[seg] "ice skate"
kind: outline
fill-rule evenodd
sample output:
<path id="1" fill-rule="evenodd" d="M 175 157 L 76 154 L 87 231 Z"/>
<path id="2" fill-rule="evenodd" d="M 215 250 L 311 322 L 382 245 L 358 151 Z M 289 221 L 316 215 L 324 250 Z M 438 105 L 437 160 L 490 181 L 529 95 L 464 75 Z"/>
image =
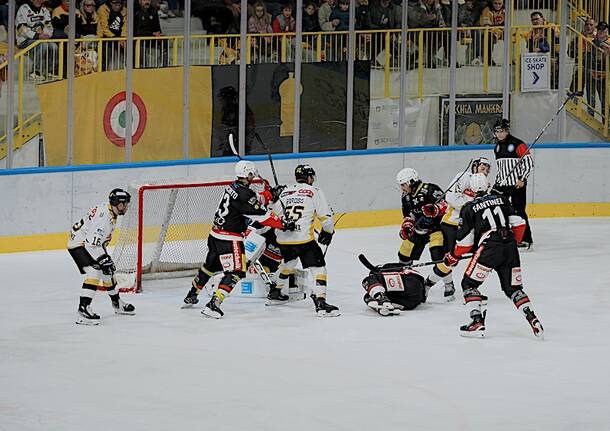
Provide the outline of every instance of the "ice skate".
<path id="1" fill-rule="evenodd" d="M 117 301 L 112 301 L 112 306 L 114 310 L 115 314 L 128 315 L 135 315 L 135 307 L 131 304 L 125 302 L 120 298 L 119 297 Z"/>
<path id="2" fill-rule="evenodd" d="M 479 338 L 483 338 L 485 333 L 485 320 L 483 315 L 477 313 L 472 317 L 472 321 L 468 324 L 460 327 L 460 334 L 462 337 Z"/>
<path id="3" fill-rule="evenodd" d="M 195 288 L 191 288 L 186 296 L 183 301 L 184 302 L 182 306 L 181 307 L 182 309 L 191 308 L 199 302 L 198 297 L 198 293 Z"/>
<path id="4" fill-rule="evenodd" d="M 275 287 L 271 287 L 267 296 L 267 301 L 266 305 L 270 306 L 275 305 L 280 305 L 285 304 L 289 302 L 290 296 L 283 294 L 281 288 Z"/>
<path id="5" fill-rule="evenodd" d="M 224 314 L 220 307 L 220 301 L 217 296 L 214 295 L 211 299 L 205 306 L 202 311 L 202 314 L 206 316 L 211 318 L 218 319 L 222 318 Z"/>
<path id="6" fill-rule="evenodd" d="M 85 306 L 81 305 L 78 309 L 77 315 L 76 324 L 89 325 L 99 325 L 100 321 L 100 316 L 96 314 L 91 310 L 90 306 Z"/>
<path id="7" fill-rule="evenodd" d="M 321 297 L 317 297 L 314 295 L 310 295 L 315 305 L 316 309 L 316 313 L 318 317 L 335 317 L 340 315 L 339 309 L 335 306 L 327 303 L 325 298 Z"/>
<path id="8" fill-rule="evenodd" d="M 527 320 L 531 327 L 535 337 L 541 340 L 545 339 L 544 338 L 544 331 L 542 326 L 539 320 L 533 311 L 529 307 L 525 307 L 524 311 Z"/>
<path id="9" fill-rule="evenodd" d="M 444 297 L 445 301 L 450 302 L 455 300 L 455 289 L 453 281 L 444 284 L 445 289 L 444 292 Z"/>

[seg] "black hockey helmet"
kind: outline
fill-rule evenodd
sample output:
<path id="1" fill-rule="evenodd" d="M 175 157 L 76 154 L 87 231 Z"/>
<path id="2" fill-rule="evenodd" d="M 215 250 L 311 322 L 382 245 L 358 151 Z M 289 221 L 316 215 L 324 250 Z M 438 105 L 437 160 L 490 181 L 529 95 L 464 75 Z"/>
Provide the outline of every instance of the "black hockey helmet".
<path id="1" fill-rule="evenodd" d="M 115 188 L 110 192 L 109 197 L 109 203 L 114 206 L 116 206 L 120 203 L 124 203 L 127 204 L 130 202 L 131 196 L 128 192 L 120 188 Z"/>
<path id="2" fill-rule="evenodd" d="M 313 168 L 309 165 L 305 164 L 306 165 L 298 165 L 295 169 L 295 178 L 297 182 L 307 182 L 309 177 L 315 177 L 316 174 Z"/>
<path id="3" fill-rule="evenodd" d="M 507 119 L 498 119 L 495 124 L 494 126 L 494 130 L 495 132 L 502 131 L 509 131 L 510 129 L 510 121 Z"/>

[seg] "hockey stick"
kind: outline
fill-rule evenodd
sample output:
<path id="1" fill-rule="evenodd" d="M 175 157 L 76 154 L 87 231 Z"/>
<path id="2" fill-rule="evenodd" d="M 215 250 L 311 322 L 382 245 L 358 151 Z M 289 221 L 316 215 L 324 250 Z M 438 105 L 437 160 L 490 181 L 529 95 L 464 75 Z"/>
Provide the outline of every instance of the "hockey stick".
<path id="1" fill-rule="evenodd" d="M 568 97 L 566 99 L 555 113 L 542 129 L 531 144 L 527 146 L 527 149 L 515 165 L 504 178 L 500 181 L 496 181 L 496 185 L 500 186 L 507 185 L 503 183 L 505 183 L 512 174 L 521 164 L 524 158 L 538 141 L 552 122 L 555 120 L 560 113 L 565 107 L 569 101 L 577 97 L 583 97 L 583 91 L 576 91 L 572 93 L 568 93 Z"/>
<path id="2" fill-rule="evenodd" d="M 234 144 L 233 133 L 229 133 L 228 140 L 229 140 L 229 144 L 233 154 L 240 160 L 244 160 L 239 154 Z"/>
<path id="3" fill-rule="evenodd" d="M 340 214 L 337 218 L 334 223 L 335 228 L 336 226 L 340 220 L 346 213 L 340 213 Z M 330 245 L 331 244 L 328 244 L 325 249 L 323 253 L 323 257 L 325 257 L 327 253 L 328 249 Z M 319 232 L 315 232 L 318 234 L 319 236 Z"/>
<path id="4" fill-rule="evenodd" d="M 255 262 L 250 262 L 250 266 L 252 266 L 256 272 L 261 278 L 266 285 L 271 289 L 273 288 L 277 288 L 277 283 L 275 283 L 262 265 L 257 258 Z M 288 295 L 289 299 L 283 302 L 284 303 L 298 301 L 306 299 L 306 294 L 304 291 L 302 295 Z M 279 302 L 276 304 L 282 304 L 282 302 Z"/>
<path id="5" fill-rule="evenodd" d="M 397 264 L 397 268 L 402 266 L 404 268 L 411 268 L 422 267 L 436 264 L 444 262 L 444 259 L 437 260 L 425 262 L 414 264 Z M 363 254 L 359 254 L 358 258 L 365 267 L 371 271 L 377 271 L 381 268 L 378 266 L 374 266 Z M 460 256 L 459 260 L 471 258 L 474 255 L 471 253 Z"/>
<path id="6" fill-rule="evenodd" d="M 275 183 L 276 186 L 280 185 L 279 184 L 276 172 L 271 153 L 268 146 L 264 143 L 257 132 L 255 132 L 254 135 L 257 140 L 263 147 L 266 150 L 268 157 L 270 165 L 271 165 L 272 173 Z"/>

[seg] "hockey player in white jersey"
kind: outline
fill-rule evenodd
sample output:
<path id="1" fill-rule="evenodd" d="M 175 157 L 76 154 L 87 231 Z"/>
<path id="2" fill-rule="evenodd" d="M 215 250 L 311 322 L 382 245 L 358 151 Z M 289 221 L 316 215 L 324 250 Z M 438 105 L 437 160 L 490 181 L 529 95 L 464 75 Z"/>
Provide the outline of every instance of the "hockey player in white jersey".
<path id="1" fill-rule="evenodd" d="M 326 302 L 327 278 L 326 265 L 324 255 L 318 243 L 328 246 L 334 233 L 333 215 L 323 192 L 313 185 L 316 173 L 310 165 L 298 165 L 295 170 L 296 183 L 285 188 L 280 195 L 280 201 L 278 210 L 284 211 L 286 215 L 296 223 L 296 229 L 292 231 L 277 231 L 277 240 L 285 263 L 280 264 L 278 279 L 278 287 L 282 288 L 293 273 L 299 259 L 303 269 L 311 269 L 315 282 L 311 296 L 316 308 L 317 315 L 321 317 L 332 317 L 340 315 L 339 308 Z M 322 228 L 318 236 L 317 243 L 314 234 L 314 222 L 316 218 L 320 221 Z"/>
<path id="2" fill-rule="evenodd" d="M 68 250 L 84 278 L 82 286 L 76 324 L 98 325 L 100 317 L 90 307 L 93 298 L 98 288 L 105 288 L 109 294 L 113 308 L 116 314 L 135 314 L 135 307 L 123 301 L 119 296 L 114 275 L 116 268 L 106 249 L 112 238 L 118 216 L 124 215 L 127 211 L 130 200 L 130 194 L 124 190 L 118 188 L 112 190 L 109 195 L 109 201 L 100 204 L 90 209 L 87 214 L 72 226 L 68 243 Z"/>
<path id="3" fill-rule="evenodd" d="M 475 195 L 470 188 L 470 179 L 473 174 L 480 173 L 489 176 L 491 165 L 489 159 L 485 157 L 478 157 L 473 160 L 470 171 L 466 173 L 458 172 L 448 185 L 451 185 L 446 192 L 445 199 L 448 205 L 447 210 L 441 222 L 441 227 L 445 240 L 444 242 L 447 252 L 453 250 L 457 231 L 460 219 L 460 211 L 464 204 L 473 200 Z"/>
<path id="4" fill-rule="evenodd" d="M 443 237 L 445 253 L 452 251 L 455 244 L 457 232 L 460 220 L 460 210 L 464 204 L 473 200 L 475 195 L 469 187 L 471 175 L 478 173 L 482 173 L 487 176 L 489 175 L 491 166 L 489 159 L 485 157 L 479 157 L 474 159 L 470 168 L 470 172 L 459 172 L 453 177 L 445 194 L 445 200 L 447 203 L 447 211 L 443 217 L 440 225 Z M 447 267 L 449 273 L 443 279 L 447 291 L 455 292 L 451 275 L 451 267 Z M 451 300 L 455 299 L 455 294 L 445 296 L 446 300 Z M 439 281 L 434 278 L 432 281 Z"/>

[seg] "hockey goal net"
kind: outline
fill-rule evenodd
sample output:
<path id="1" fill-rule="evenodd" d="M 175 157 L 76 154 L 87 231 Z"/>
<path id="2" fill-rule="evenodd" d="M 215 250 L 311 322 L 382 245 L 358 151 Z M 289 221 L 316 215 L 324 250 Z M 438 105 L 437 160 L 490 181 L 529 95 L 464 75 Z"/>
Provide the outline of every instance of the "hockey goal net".
<path id="1" fill-rule="evenodd" d="M 121 291 L 142 291 L 142 280 L 151 279 L 184 277 L 195 274 L 204 261 L 207 253 L 207 238 L 213 222 L 215 212 L 225 189 L 232 181 L 227 180 L 215 181 L 178 181 L 174 180 L 151 184 L 136 184 L 129 187 L 132 198 L 128 212 L 122 221 L 114 248 L 113 257 L 117 270 L 117 281 Z M 262 184 L 256 181 L 251 187 L 256 190 L 262 190 Z"/>

